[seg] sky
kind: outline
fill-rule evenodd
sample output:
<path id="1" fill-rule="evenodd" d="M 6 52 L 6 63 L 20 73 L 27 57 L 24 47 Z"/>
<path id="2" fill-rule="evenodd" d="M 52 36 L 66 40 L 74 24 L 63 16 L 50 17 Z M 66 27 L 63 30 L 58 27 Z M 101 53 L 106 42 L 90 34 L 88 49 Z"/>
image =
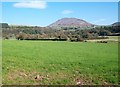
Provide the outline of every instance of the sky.
<path id="1" fill-rule="evenodd" d="M 54 2 L 36 1 L 30 1 L 28 2 L 2 2 L 2 22 L 3 22 L 14 25 L 27 25 L 42 26 L 47 26 L 56 21 L 59 19 L 64 18 L 77 18 L 82 19 L 93 24 L 102 25 L 108 25 L 118 21 L 118 3 L 116 2 Z"/>

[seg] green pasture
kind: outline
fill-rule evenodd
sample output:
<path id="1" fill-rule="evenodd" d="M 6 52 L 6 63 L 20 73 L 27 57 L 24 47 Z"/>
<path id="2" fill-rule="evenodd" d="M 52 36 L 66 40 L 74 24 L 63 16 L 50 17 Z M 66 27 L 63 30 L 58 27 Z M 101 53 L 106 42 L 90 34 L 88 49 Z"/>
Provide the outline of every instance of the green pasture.
<path id="1" fill-rule="evenodd" d="M 71 85 L 82 84 L 118 84 L 118 43 L 100 43 L 80 42 L 67 42 L 47 41 L 29 41 L 7 40 L 3 40 L 2 43 L 2 78 L 3 84 L 8 85 L 18 84 L 23 85 L 42 85 L 46 84 L 50 85 L 67 84 Z M 40 78 L 35 78 L 38 76 Z"/>

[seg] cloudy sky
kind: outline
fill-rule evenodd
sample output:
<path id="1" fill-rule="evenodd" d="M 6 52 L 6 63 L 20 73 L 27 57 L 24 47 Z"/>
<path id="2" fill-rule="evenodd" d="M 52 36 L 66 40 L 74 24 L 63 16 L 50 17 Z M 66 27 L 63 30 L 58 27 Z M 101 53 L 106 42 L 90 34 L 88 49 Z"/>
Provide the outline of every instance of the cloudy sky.
<path id="1" fill-rule="evenodd" d="M 82 19 L 94 24 L 103 25 L 108 25 L 113 23 L 117 21 L 118 21 L 118 3 L 116 2 L 54 2 L 36 1 L 31 1 L 27 2 L 23 1 L 25 2 L 2 2 L 2 22 L 6 22 L 10 24 L 28 25 L 35 25 L 42 26 L 46 26 L 56 21 L 57 20 L 65 17 L 70 18 L 77 18 Z"/>

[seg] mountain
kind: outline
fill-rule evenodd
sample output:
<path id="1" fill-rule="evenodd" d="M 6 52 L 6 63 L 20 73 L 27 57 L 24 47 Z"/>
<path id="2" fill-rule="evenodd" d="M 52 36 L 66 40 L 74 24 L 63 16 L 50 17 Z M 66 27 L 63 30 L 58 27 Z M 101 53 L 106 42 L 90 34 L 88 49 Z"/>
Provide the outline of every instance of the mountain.
<path id="1" fill-rule="evenodd" d="M 92 26 L 94 25 L 90 23 L 85 21 L 85 20 L 74 18 L 63 18 L 49 25 L 49 27 L 75 27 L 73 26 L 78 27 L 83 27 Z"/>
<path id="2" fill-rule="evenodd" d="M 120 22 L 116 22 L 111 25 L 113 26 L 120 26 Z"/>

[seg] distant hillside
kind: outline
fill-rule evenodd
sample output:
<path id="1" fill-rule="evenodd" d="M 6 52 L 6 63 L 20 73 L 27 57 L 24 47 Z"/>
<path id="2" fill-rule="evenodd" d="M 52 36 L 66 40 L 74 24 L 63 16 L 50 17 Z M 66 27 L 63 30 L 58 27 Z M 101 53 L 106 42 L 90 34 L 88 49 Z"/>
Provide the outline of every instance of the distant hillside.
<path id="1" fill-rule="evenodd" d="M 120 22 L 116 22 L 111 25 L 113 26 L 120 26 Z"/>
<path id="2" fill-rule="evenodd" d="M 88 27 L 91 26 L 89 27 L 94 26 L 93 24 L 89 23 L 84 20 L 75 18 L 63 18 L 49 25 L 49 27 Z"/>
<path id="3" fill-rule="evenodd" d="M 9 28 L 9 25 L 6 23 L 0 23 L 0 27 L 5 28 Z"/>

